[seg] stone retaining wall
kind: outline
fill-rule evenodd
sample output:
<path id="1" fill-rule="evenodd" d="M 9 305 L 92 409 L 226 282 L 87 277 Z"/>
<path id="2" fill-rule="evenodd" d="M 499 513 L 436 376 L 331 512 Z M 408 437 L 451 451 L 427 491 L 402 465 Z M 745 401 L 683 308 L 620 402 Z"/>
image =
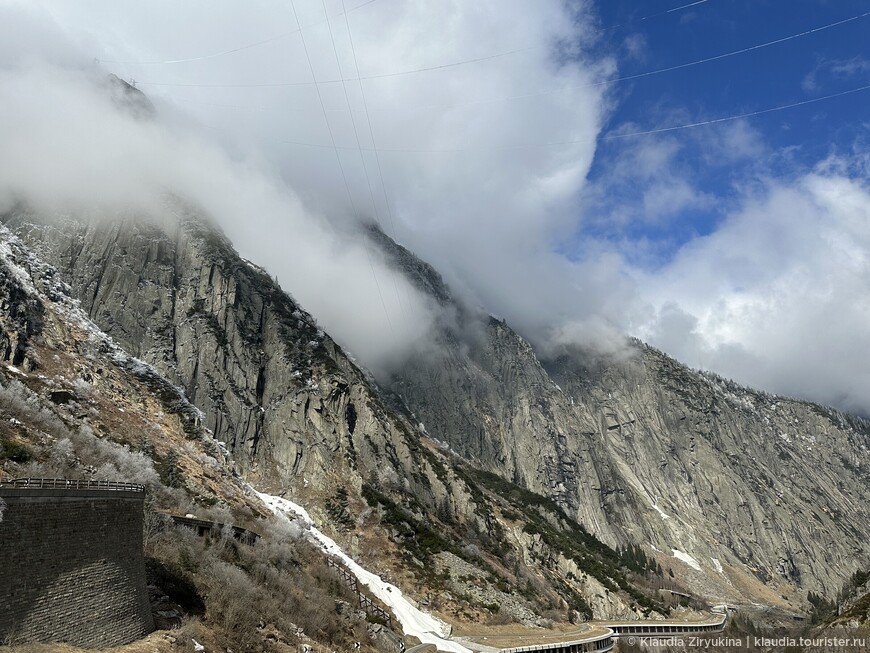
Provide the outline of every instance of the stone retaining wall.
<path id="1" fill-rule="evenodd" d="M 144 492 L 108 490 L 24 489 L 0 486 L 0 497 L 6 504 L 0 530 L 0 644 L 18 642 L 66 642 L 78 646 L 99 648 L 126 644 L 149 633 L 154 627 L 147 595 L 142 540 Z"/>

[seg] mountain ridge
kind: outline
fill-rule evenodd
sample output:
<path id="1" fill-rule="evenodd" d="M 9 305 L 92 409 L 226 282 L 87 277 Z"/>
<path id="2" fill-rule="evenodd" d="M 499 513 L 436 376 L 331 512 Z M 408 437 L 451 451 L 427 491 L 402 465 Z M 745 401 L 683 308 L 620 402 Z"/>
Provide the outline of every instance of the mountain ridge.
<path id="1" fill-rule="evenodd" d="M 500 513 L 498 492 L 480 490 L 474 480 L 475 469 L 464 471 L 402 414 L 393 412 L 361 371 L 265 273 L 241 260 L 219 233 L 199 222 L 186 222 L 170 234 L 160 233 L 153 225 L 129 223 L 123 229 L 84 222 L 47 226 L 29 212 L 4 217 L 41 254 L 60 266 L 81 306 L 113 336 L 175 380 L 204 412 L 203 422 L 231 451 L 237 473 L 272 494 L 288 493 L 330 524 L 345 541 L 350 553 L 365 559 L 374 551 L 411 551 L 395 571 L 414 592 L 445 584 L 435 569 L 446 575 L 457 557 L 490 570 L 484 594 L 509 603 L 519 619 L 531 619 L 528 603 L 557 605 L 564 599 L 586 613 L 625 617 L 666 609 L 619 570 L 624 561 L 604 544 L 585 551 L 554 534 L 575 527 L 556 513 L 546 541 L 523 530 L 523 523 L 542 518 L 516 505 L 509 521 Z M 496 579 L 516 576 L 517 569 L 539 592 L 508 599 Z M 543 557 L 557 558 L 576 571 L 570 582 L 534 565 Z M 572 558 L 600 561 L 594 574 L 583 573 Z M 482 557 L 467 558 L 461 542 L 478 542 Z M 498 559 L 504 555 L 513 561 L 513 571 Z M 462 597 L 450 599 L 448 605 L 468 603 Z M 385 564 L 377 555 L 371 565 Z"/>
<path id="2" fill-rule="evenodd" d="M 722 564 L 750 569 L 752 578 L 740 578 L 741 583 L 824 587 L 832 593 L 869 554 L 856 525 L 864 523 L 863 500 L 845 496 L 866 497 L 867 465 L 862 463 L 870 441 L 866 421 L 807 402 L 772 396 L 690 369 L 640 341 L 627 339 L 623 357 L 609 357 L 576 346 L 542 357 L 504 322 L 487 316 L 476 321 L 486 337 L 462 338 L 472 328 L 441 323 L 434 337 L 447 352 L 434 364 L 431 356 L 420 356 L 400 368 L 391 386 L 427 426 L 428 431 L 464 455 L 480 461 L 484 469 L 501 466 L 501 475 L 552 498 L 608 543 L 631 541 L 678 559 L 706 554 L 705 570 L 717 575 Z M 792 522 L 798 514 L 809 514 L 826 529 L 842 532 L 848 545 L 830 541 L 822 548 Z M 818 561 L 828 568 L 820 584 L 810 568 Z M 712 579 L 717 591 L 727 590 L 732 578 Z M 698 524 L 679 516 L 684 512 L 704 515 Z M 743 526 L 754 534 L 730 538 L 728 531 L 744 532 Z M 839 551 L 840 560 L 829 560 L 830 547 Z M 708 575 L 697 579 L 699 588 L 711 581 Z M 810 478 L 816 489 L 797 487 Z M 726 541 L 727 556 L 720 551 L 719 539 Z M 684 528 L 670 528 L 682 520 Z M 449 397 L 439 404 L 432 398 Z M 389 247 L 387 237 L 377 241 Z"/>
<path id="3" fill-rule="evenodd" d="M 710 599 L 737 601 L 750 597 L 794 609 L 805 607 L 805 592 L 833 593 L 870 553 L 865 536 L 868 438 L 863 422 L 805 404 L 764 395 L 692 371 L 650 347 L 628 340 L 629 356 L 610 358 L 577 348 L 564 348 L 557 357 L 539 358 L 533 347 L 503 321 L 460 305 L 436 271 L 380 232 L 376 239 L 389 259 L 434 293 L 446 310 L 424 352 L 410 358 L 380 389 L 267 274 L 243 261 L 219 233 L 192 215 L 169 235 L 152 225 L 39 227 L 40 216 L 19 212 L 3 219 L 36 249 L 63 270 L 89 314 L 109 332 L 182 385 L 205 413 L 208 426 L 233 450 L 240 473 L 305 494 L 308 485 L 326 490 L 336 486 L 335 460 L 357 479 L 356 490 L 362 492 L 367 470 L 394 468 L 397 486 L 437 507 L 431 483 L 434 471 L 409 433 L 420 428 L 478 467 L 553 500 L 576 521 L 611 547 L 640 546 L 663 568 L 678 572 L 693 590 Z M 812 523 L 795 519 L 810 514 Z"/>

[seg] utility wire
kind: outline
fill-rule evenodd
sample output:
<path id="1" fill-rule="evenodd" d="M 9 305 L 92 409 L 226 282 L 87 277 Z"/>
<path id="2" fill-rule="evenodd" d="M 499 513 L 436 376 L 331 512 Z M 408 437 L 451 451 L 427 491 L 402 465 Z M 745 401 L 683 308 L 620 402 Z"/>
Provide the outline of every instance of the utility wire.
<path id="1" fill-rule="evenodd" d="M 484 151 L 507 151 L 542 148 L 565 145 L 595 142 L 597 140 L 609 140 L 643 136 L 669 132 L 732 121 L 790 109 L 833 99 L 870 90 L 870 84 L 859 87 L 815 98 L 719 118 L 667 127 L 623 133 L 610 133 L 596 138 L 576 139 L 538 143 L 487 147 L 463 148 L 420 149 L 416 148 L 393 148 L 379 147 L 375 150 L 384 153 L 442 153 Z M 329 148 L 332 146 L 314 143 L 291 140 L 279 140 L 277 142 L 294 145 L 316 148 Z"/>
<path id="2" fill-rule="evenodd" d="M 661 13 L 671 13 L 680 10 L 707 2 L 709 0 L 696 0 L 696 1 L 674 8 L 667 10 Z M 645 19 L 640 19 L 643 20 Z"/>
<path id="3" fill-rule="evenodd" d="M 636 74 L 620 77 L 615 79 L 603 81 L 592 85 L 601 85 L 631 80 L 707 63 L 742 54 L 806 36 L 870 16 L 870 11 L 802 32 L 759 44 L 747 47 L 721 54 L 676 65 Z"/>
<path id="4" fill-rule="evenodd" d="M 870 15 L 869 11 L 848 18 L 780 38 L 713 56 L 653 70 L 582 85 L 571 85 L 556 89 L 549 89 L 499 98 L 472 101 L 450 105 L 443 105 L 453 107 L 485 103 L 509 101 L 558 93 L 567 91 L 598 87 L 652 76 L 699 65 L 743 54 L 807 36 L 865 18 Z M 462 62 L 390 73 L 344 78 L 340 75 L 340 79 L 305 82 L 257 83 L 249 84 L 224 84 L 166 83 L 141 81 L 137 84 L 173 87 L 249 88 L 308 86 L 373 80 L 408 75 L 415 73 L 477 61 L 483 59 L 475 59 Z"/>
<path id="5" fill-rule="evenodd" d="M 368 107 L 364 86 L 361 80 L 358 80 L 358 84 L 368 128 L 370 138 L 374 152 L 378 174 L 381 184 L 381 188 L 394 242 L 398 242 L 397 237 L 397 232 L 389 198 L 386 188 L 382 167 Z M 347 33 L 354 66 L 357 76 L 359 76 L 359 67 L 352 33 L 346 11 L 344 16 Z M 344 8 L 346 0 L 342 0 L 342 7 Z M 372 195 L 372 202 L 374 207 L 375 200 Z M 398 286 L 396 289 L 398 296 Z"/>
<path id="6" fill-rule="evenodd" d="M 377 221 L 378 213 L 368 169 L 366 165 L 361 142 L 352 109 L 346 84 L 342 81 L 342 87 L 346 103 L 361 164 L 371 200 L 373 213 Z M 341 64 L 336 45 L 334 36 L 326 9 L 325 0 L 320 0 L 325 14 L 330 38 L 340 77 L 342 76 Z M 396 296 L 403 314 L 407 315 L 399 293 L 398 284 L 394 274 L 393 280 Z M 370 250 L 370 241 L 366 239 L 365 250 L 374 275 L 374 267 Z M 389 322 L 389 317 L 383 296 L 380 297 Z M 379 294 L 381 292 L 380 287 L 375 276 Z"/>
<path id="7" fill-rule="evenodd" d="M 600 140 L 607 140 L 648 135 L 656 134 L 732 121 L 798 107 L 835 98 L 870 90 L 870 85 L 863 86 L 819 97 L 755 111 L 709 120 L 669 127 L 619 134 L 609 134 L 602 136 Z M 564 143 L 571 143 L 571 140 Z"/>
<path id="8" fill-rule="evenodd" d="M 571 85 L 556 89 L 550 89 L 495 98 L 468 101 L 450 104 L 432 104 L 409 107 L 408 110 L 439 108 L 456 108 L 467 106 L 505 102 L 560 93 L 573 90 L 579 90 L 604 86 L 665 73 L 743 54 L 806 36 L 865 18 L 870 15 L 870 11 L 795 34 L 718 55 L 676 65 L 635 74 L 579 85 Z M 364 77 L 361 79 L 372 79 Z"/>
<path id="9" fill-rule="evenodd" d="M 768 47 L 807 36 L 848 23 L 860 20 L 870 15 L 870 11 L 795 34 L 713 56 L 662 68 L 581 85 L 571 85 L 555 90 L 551 89 L 497 98 L 472 101 L 447 105 L 424 105 L 414 108 L 436 108 L 440 107 L 449 108 L 478 104 L 517 100 L 559 93 L 571 90 L 578 90 L 599 87 L 661 74 L 716 61 Z M 367 80 L 376 79 L 383 76 L 365 76 L 360 79 Z"/>
<path id="10" fill-rule="evenodd" d="M 346 83 L 342 82 L 342 88 L 347 108 L 348 113 L 352 126 L 354 137 L 359 153 L 360 160 L 368 187 L 371 200 L 373 212 L 377 218 L 377 210 L 373 192 L 368 171 L 362 151 L 362 147 L 347 89 Z M 327 24 L 333 52 L 339 72 L 339 76 L 342 76 L 341 64 L 330 22 L 327 15 Z M 321 0 L 324 12 L 326 12 L 325 0 Z"/>
<path id="11" fill-rule="evenodd" d="M 300 36 L 312 78 L 315 82 L 319 102 L 339 168 L 343 182 L 353 214 L 358 220 L 359 216 L 350 188 L 332 128 L 328 118 L 320 87 L 316 82 L 316 76 L 304 36 L 304 32 L 300 30 Z M 370 254 L 366 248 L 368 260 L 372 274 L 391 332 L 395 335 L 391 319 L 390 319 Z M 295 6 L 295 0 L 290 0 L 291 6 L 297 25 L 301 26 Z"/>
<path id="12" fill-rule="evenodd" d="M 698 5 L 703 4 L 711 0 L 695 0 L 695 1 L 675 7 L 670 9 L 664 10 L 638 18 L 629 20 L 623 23 L 601 28 L 594 30 L 594 33 L 600 33 L 614 30 L 631 25 L 649 20 L 657 17 L 662 16 Z"/>
<path id="13" fill-rule="evenodd" d="M 97 60 L 101 63 L 140 65 L 167 65 L 211 59 L 239 52 L 285 38 L 301 31 L 303 27 L 278 35 L 241 46 L 206 55 L 168 60 L 144 61 Z M 537 45 L 514 49 L 482 57 L 434 66 L 416 71 L 392 73 L 387 76 L 411 74 L 411 72 L 421 72 L 469 64 L 510 55 L 529 50 L 539 49 L 546 46 Z M 627 22 L 594 30 L 591 33 L 599 33 L 615 30 L 633 24 L 708 2 L 710 0 L 698 0 L 694 2 L 652 14 Z M 344 7 L 342 12 L 336 14 L 332 17 L 344 15 L 346 20 L 348 14 L 372 3 L 377 0 L 368 0 L 361 4 L 348 10 Z M 306 28 L 322 24 L 326 21 L 321 20 L 310 24 Z"/>
<path id="14" fill-rule="evenodd" d="M 242 51 L 282 39 L 301 32 L 304 28 L 300 25 L 297 29 L 285 32 L 274 36 L 241 46 L 205 55 L 167 60 L 145 61 L 103 60 L 97 59 L 98 63 L 120 64 L 133 65 L 168 65 L 212 59 Z M 344 9 L 340 14 L 337 14 L 333 17 L 337 17 L 342 14 L 351 13 L 359 9 L 376 1 L 377 0 L 369 0 L 349 10 Z M 324 19 L 304 27 L 312 27 L 324 23 Z"/>
<path id="15" fill-rule="evenodd" d="M 517 48 L 488 55 L 415 69 L 359 77 L 359 79 L 366 80 L 379 79 L 409 75 L 424 72 L 428 72 L 491 60 L 523 52 L 548 48 L 549 44 L 535 45 Z M 697 0 L 694 2 L 645 16 L 635 20 L 608 27 L 592 30 L 592 33 L 599 33 L 614 30 L 628 25 L 671 13 L 693 6 L 706 3 L 711 0 Z"/>

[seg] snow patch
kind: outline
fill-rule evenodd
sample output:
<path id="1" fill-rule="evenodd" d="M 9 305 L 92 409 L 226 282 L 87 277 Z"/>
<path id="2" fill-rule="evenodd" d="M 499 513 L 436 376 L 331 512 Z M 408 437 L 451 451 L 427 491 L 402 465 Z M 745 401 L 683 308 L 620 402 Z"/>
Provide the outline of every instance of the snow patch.
<path id="1" fill-rule="evenodd" d="M 701 567 L 698 561 L 691 556 L 689 554 L 676 549 L 672 549 L 672 556 L 680 560 L 688 565 L 697 571 L 701 571 Z"/>
<path id="2" fill-rule="evenodd" d="M 658 507 L 656 503 L 652 503 L 651 505 L 653 509 L 657 511 L 660 515 L 663 521 L 664 520 L 670 519 L 670 515 L 668 515 Z"/>
<path id="3" fill-rule="evenodd" d="M 723 574 L 723 568 L 719 560 L 715 558 L 711 558 L 713 564 L 715 569 L 718 573 Z"/>
<path id="4" fill-rule="evenodd" d="M 277 515 L 292 519 L 300 518 L 309 529 L 310 539 L 314 540 L 324 552 L 340 559 L 354 574 L 360 582 L 367 586 L 383 603 L 389 606 L 401 624 L 405 634 L 417 637 L 421 642 L 436 645 L 440 651 L 456 653 L 471 653 L 470 649 L 448 639 L 450 628 L 446 623 L 412 605 L 402 594 L 399 588 L 385 581 L 375 574 L 364 569 L 342 551 L 334 541 L 316 528 L 310 516 L 305 509 L 292 501 L 264 493 L 256 492 L 262 501 Z"/>

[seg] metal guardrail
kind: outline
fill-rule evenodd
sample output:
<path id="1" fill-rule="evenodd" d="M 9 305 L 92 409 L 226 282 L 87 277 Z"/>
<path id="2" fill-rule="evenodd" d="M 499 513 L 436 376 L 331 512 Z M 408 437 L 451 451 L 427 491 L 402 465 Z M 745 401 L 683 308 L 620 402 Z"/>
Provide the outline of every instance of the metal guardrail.
<path id="1" fill-rule="evenodd" d="M 635 638 L 644 641 L 668 638 L 683 634 L 699 634 L 723 632 L 728 618 L 727 610 L 721 617 L 721 621 L 690 622 L 662 621 L 628 622 L 607 622 L 595 624 L 607 630 L 605 634 L 568 641 L 543 643 L 502 649 L 500 653 L 542 653 L 560 651 L 570 651 L 602 653 L 614 649 L 616 639 L 623 637 Z"/>
<path id="2" fill-rule="evenodd" d="M 88 480 L 45 478 L 19 478 L 0 482 L 0 486 L 30 489 L 81 489 L 142 492 L 146 491 L 144 485 L 120 481 L 100 480 Z"/>
<path id="3" fill-rule="evenodd" d="M 621 634 L 640 635 L 640 629 L 654 627 L 664 629 L 672 629 L 674 633 L 680 632 L 684 633 L 697 631 L 701 632 L 708 631 L 723 630 L 728 620 L 728 613 L 712 612 L 721 617 L 718 621 L 700 621 L 696 622 L 690 621 L 649 621 L 627 622 L 603 622 L 602 625 L 615 631 L 616 637 Z"/>
<path id="4" fill-rule="evenodd" d="M 543 653 L 549 651 L 554 651 L 573 650 L 579 653 L 604 653 L 613 649 L 615 645 L 614 640 L 616 636 L 614 632 L 608 629 L 608 631 L 602 634 L 586 638 L 561 642 L 553 642 L 501 649 L 501 653 Z"/>

